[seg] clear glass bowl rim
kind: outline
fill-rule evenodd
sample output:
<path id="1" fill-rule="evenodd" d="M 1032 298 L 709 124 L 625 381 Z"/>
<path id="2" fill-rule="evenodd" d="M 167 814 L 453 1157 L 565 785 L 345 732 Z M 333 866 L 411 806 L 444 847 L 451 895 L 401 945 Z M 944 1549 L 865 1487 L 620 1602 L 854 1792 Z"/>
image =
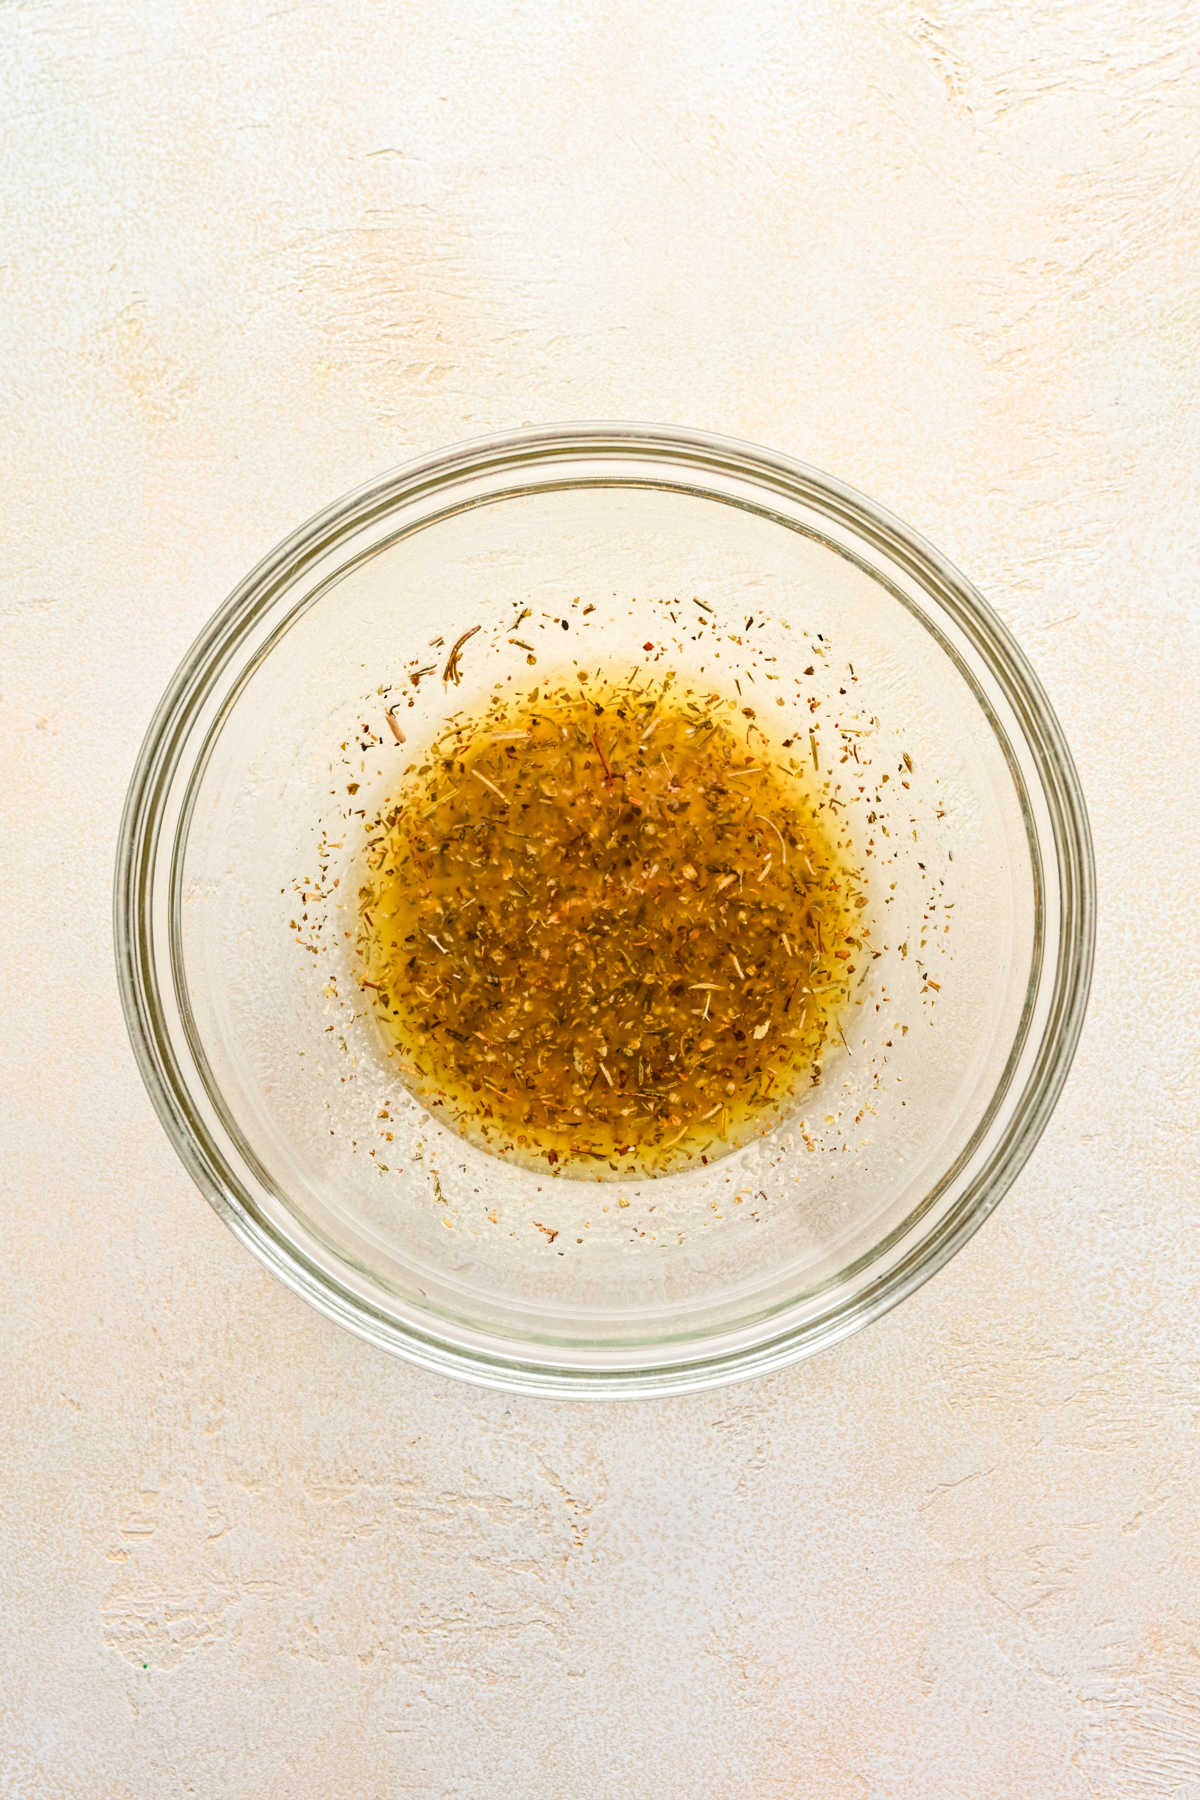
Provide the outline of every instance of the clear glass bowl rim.
<path id="1" fill-rule="evenodd" d="M 705 432 L 641 423 L 578 422 L 514 430 L 459 444 L 391 470 L 342 496 L 284 538 L 241 582 L 205 626 L 178 667 L 150 721 L 133 769 L 118 836 L 114 888 L 114 938 L 121 1003 L 139 1071 L 170 1141 L 202 1193 L 262 1262 L 319 1310 L 376 1344 L 421 1365 L 487 1386 L 559 1396 L 632 1396 L 696 1390 L 776 1369 L 840 1340 L 897 1304 L 945 1264 L 979 1227 L 1017 1177 L 1045 1127 L 1069 1072 L 1086 1011 L 1094 953 L 1096 905 L 1094 854 L 1083 793 L 1064 735 L 1040 682 L 1013 637 L 971 582 L 930 543 L 870 499 L 818 469 L 753 444 Z M 428 497 L 431 511 L 444 511 L 447 489 L 481 473 L 593 457 L 599 467 L 588 483 L 603 485 L 603 462 L 631 455 L 674 472 L 731 474 L 819 507 L 854 527 L 916 573 L 963 629 L 1014 709 L 1037 772 L 1051 823 L 1051 841 L 1038 847 L 1054 856 L 1060 911 L 1059 947 L 1048 1014 L 1035 1063 L 1011 1106 L 1004 1135 L 988 1164 L 947 1216 L 881 1279 L 842 1299 L 815 1319 L 710 1352 L 700 1338 L 686 1359 L 607 1367 L 523 1355 L 519 1343 L 503 1355 L 451 1340 L 421 1322 L 372 1308 L 260 1217 L 233 1184 L 217 1175 L 211 1144 L 166 1037 L 149 915 L 165 798 L 177 774 L 190 720 L 230 661 L 243 634 L 288 581 L 339 538 L 404 500 Z M 614 475 L 612 486 L 628 486 L 627 475 Z"/>

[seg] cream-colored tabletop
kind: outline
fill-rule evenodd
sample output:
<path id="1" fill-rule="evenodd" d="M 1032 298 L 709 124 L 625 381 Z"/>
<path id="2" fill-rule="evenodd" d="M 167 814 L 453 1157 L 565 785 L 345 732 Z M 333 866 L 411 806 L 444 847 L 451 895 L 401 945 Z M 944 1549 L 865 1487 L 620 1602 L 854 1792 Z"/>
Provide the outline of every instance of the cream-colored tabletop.
<path id="1" fill-rule="evenodd" d="M 1200 504 L 1200 15 L 1193 0 L 820 4 L 717 0 L 408 0 L 407 4 L 21 0 L 1 8 L 0 607 L 2 1351 L 0 1362 L 0 1794 L 19 1800 L 391 1800 L 1200 1800 L 1200 991 Z M 841 1348 L 759 1383 L 660 1404 L 540 1404 L 434 1379 L 345 1335 L 264 1273 L 193 1189 L 154 1119 L 125 1044 L 110 953 L 110 872 L 122 794 L 147 716 L 190 638 L 248 565 L 312 510 L 386 466 L 495 427 L 576 417 L 671 421 L 755 439 L 837 473 L 924 531 L 978 582 L 1035 660 L 1077 755 L 1096 834 L 1102 909 L 1094 998 L 1074 1071 L 1049 1131 L 1007 1200 L 957 1259 L 913 1299 Z"/>

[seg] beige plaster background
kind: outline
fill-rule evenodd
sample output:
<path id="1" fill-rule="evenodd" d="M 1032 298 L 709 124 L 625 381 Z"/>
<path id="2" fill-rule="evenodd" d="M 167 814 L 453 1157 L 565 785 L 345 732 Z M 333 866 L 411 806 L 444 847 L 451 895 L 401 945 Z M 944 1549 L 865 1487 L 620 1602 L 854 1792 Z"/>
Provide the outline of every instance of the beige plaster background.
<path id="1" fill-rule="evenodd" d="M 408 0 L 408 4 L 12 0 L 0 8 L 0 808 L 0 1179 L 0 1794 L 20 1800 L 452 1796 L 459 1800 L 1200 1800 L 1198 859 L 1200 735 L 1200 8 L 1167 0 L 962 0 L 800 6 L 761 0 Z M 122 792 L 149 710 L 199 625 L 250 563 L 307 513 L 382 467 L 490 427 L 575 416 L 669 420 L 756 438 L 837 472 L 924 530 L 977 580 L 1034 656 L 1075 748 L 1094 816 L 1103 906 L 1094 1005 L 1064 1102 L 1025 1176 L 968 1249 L 915 1299 L 842 1349 L 762 1383 L 658 1406 L 534 1404 L 434 1380 L 345 1337 L 260 1271 L 188 1184 L 143 1098 L 119 1020 L 109 942 L 109 873 Z"/>

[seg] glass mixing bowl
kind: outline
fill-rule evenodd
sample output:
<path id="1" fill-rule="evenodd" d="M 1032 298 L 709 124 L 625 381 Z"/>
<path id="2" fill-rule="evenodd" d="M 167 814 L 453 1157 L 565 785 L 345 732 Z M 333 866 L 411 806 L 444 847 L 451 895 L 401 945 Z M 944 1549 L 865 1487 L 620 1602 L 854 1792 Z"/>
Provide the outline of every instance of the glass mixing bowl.
<path id="1" fill-rule="evenodd" d="M 520 431 L 435 455 L 360 488 L 293 533 L 248 576 L 204 630 L 167 689 L 138 757 L 121 829 L 115 895 L 117 954 L 125 1013 L 140 1068 L 167 1132 L 201 1190 L 258 1257 L 318 1307 L 380 1346 L 475 1382 L 545 1393 L 640 1394 L 691 1389 L 778 1367 L 863 1326 L 941 1266 L 989 1214 L 1029 1156 L 1065 1080 L 1086 1005 L 1094 936 L 1094 874 L 1084 801 L 1060 728 L 1022 652 L 971 585 L 917 534 L 835 480 L 774 453 L 708 435 L 642 426 L 584 425 Z M 745 700 L 769 733 L 805 747 L 863 857 L 874 959 L 817 1086 L 765 1136 L 706 1166 L 653 1179 L 567 1179 L 490 1156 L 431 1115 L 394 1079 L 379 1054 L 351 961 L 356 864 L 369 814 L 452 711 L 578 667 L 627 669 L 646 663 Z M 443 679 L 450 647 L 477 626 L 460 653 L 461 682 Z"/>

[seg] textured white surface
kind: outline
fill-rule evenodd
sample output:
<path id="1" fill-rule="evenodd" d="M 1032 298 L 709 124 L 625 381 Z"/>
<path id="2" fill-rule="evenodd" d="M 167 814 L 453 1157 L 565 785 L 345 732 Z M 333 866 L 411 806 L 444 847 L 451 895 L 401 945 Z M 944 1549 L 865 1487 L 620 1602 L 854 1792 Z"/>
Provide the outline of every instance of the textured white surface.
<path id="1" fill-rule="evenodd" d="M 4 480 L 0 492 L 0 788 L 5 824 L 2 972 L 3 1365 L 0 1371 L 0 1793 L 36 1800 L 174 1796 L 645 1796 L 647 1800 L 1200 1800 L 1197 755 L 1200 390 L 1200 15 L 1194 5 L 1070 3 L 618 4 L 89 5 L 28 3 L 0 9 Z M 120 1026 L 109 948 L 109 870 L 123 787 L 149 710 L 197 627 L 252 560 L 309 511 L 382 467 L 485 428 L 570 415 L 668 419 L 760 439 L 843 475 L 923 529 L 979 582 L 1034 656 L 1075 747 L 1094 816 L 1103 906 L 1096 993 L 1074 1076 L 1033 1164 L 968 1250 L 912 1301 L 840 1350 L 765 1383 L 655 1407 L 530 1404 L 434 1381 L 345 1337 L 261 1272 L 190 1187 L 144 1100 Z"/>

